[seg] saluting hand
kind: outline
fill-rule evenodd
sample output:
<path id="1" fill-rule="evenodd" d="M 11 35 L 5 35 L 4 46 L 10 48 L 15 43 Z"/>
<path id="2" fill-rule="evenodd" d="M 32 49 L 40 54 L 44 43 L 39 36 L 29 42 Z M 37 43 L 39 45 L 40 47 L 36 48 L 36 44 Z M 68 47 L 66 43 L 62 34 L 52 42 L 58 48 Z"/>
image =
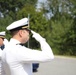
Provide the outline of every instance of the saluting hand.
<path id="1" fill-rule="evenodd" d="M 32 30 L 31 29 L 31 33 L 34 35 L 32 37 L 36 39 L 36 40 L 40 42 L 44 40 L 45 40 L 41 35 Z"/>

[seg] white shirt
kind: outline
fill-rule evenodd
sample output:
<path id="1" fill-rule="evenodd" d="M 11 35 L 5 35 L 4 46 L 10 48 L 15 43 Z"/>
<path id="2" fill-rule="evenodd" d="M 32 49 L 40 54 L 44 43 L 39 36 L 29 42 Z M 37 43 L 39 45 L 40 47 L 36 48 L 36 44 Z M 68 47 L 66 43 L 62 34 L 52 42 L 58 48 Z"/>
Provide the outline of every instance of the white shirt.
<path id="1" fill-rule="evenodd" d="M 0 75 L 1 75 L 1 59 L 2 51 L 0 47 L 0 49 Z"/>
<path id="2" fill-rule="evenodd" d="M 0 75 L 5 75 L 5 72 L 2 66 L 2 59 L 1 61 L 2 53 L 3 52 L 0 47 Z"/>
<path id="3" fill-rule="evenodd" d="M 35 62 L 39 63 L 42 62 L 49 61 L 54 58 L 53 52 L 52 51 L 50 47 L 46 42 L 47 41 L 43 41 L 39 44 L 41 45 L 41 49 L 42 51 L 35 50 L 24 47 L 25 46 L 18 45 L 20 42 L 19 41 L 12 38 L 7 46 L 3 51 L 2 59 L 4 68 L 6 73 L 6 75 L 32 75 L 33 74 L 32 71 L 32 63 L 37 63 Z"/>
<path id="4" fill-rule="evenodd" d="M 1 61 L 2 52 L 1 47 L 0 50 L 0 59 Z"/>
<path id="5" fill-rule="evenodd" d="M 2 53 L 3 51 L 0 47 L 0 75 L 6 75 L 4 70 L 2 66 L 2 62 L 1 57 L 2 59 Z M 6 46 L 8 44 L 8 40 L 6 39 L 4 39 L 3 44 Z"/>

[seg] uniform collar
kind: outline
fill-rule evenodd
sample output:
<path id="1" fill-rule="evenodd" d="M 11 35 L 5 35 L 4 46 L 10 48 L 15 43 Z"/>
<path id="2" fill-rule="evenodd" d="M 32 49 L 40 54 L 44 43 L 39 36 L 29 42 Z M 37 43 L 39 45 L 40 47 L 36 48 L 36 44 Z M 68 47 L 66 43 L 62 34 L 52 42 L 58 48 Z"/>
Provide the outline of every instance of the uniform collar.
<path id="1" fill-rule="evenodd" d="M 11 38 L 10 41 L 10 43 L 15 44 L 19 44 L 21 42 L 13 38 Z"/>

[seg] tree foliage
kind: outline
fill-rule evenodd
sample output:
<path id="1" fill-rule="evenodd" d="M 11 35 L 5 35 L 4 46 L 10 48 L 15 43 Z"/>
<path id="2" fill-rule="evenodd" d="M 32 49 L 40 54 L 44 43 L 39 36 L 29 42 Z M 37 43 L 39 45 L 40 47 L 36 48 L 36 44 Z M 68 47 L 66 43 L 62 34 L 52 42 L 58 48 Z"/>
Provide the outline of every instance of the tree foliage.
<path id="1" fill-rule="evenodd" d="M 50 9 L 54 15 L 50 20 L 51 22 L 52 28 L 52 32 L 51 36 L 53 49 L 54 49 L 57 54 L 73 55 L 76 55 L 76 51 L 75 48 L 76 50 L 75 44 L 76 46 L 75 38 L 76 40 L 76 33 L 75 35 L 76 30 L 75 21 L 76 17 L 75 19 L 76 15 L 76 8 L 75 10 L 76 6 L 76 1 L 74 0 L 47 0 L 49 1 L 48 6 L 49 4 Z"/>
<path id="2" fill-rule="evenodd" d="M 37 2 L 37 0 L 31 0 L 33 1 L 29 0 L 0 0 L 0 11 L 4 16 L 4 17 L 8 15 L 11 16 L 15 21 L 16 19 L 16 15 L 19 9 L 20 11 L 22 9 L 24 5 L 29 4 L 33 4 L 31 5 L 35 6 Z"/>

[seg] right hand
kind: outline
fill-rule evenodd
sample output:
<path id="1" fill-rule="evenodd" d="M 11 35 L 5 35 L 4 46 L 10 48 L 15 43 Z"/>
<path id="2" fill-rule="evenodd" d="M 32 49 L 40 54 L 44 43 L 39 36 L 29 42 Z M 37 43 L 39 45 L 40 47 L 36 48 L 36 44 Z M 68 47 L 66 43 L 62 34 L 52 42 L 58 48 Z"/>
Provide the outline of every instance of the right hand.
<path id="1" fill-rule="evenodd" d="M 32 37 L 36 39 L 36 40 L 40 42 L 40 41 L 45 40 L 42 36 L 39 36 L 41 35 L 37 33 L 32 30 L 31 29 L 31 33 L 34 35 Z"/>

